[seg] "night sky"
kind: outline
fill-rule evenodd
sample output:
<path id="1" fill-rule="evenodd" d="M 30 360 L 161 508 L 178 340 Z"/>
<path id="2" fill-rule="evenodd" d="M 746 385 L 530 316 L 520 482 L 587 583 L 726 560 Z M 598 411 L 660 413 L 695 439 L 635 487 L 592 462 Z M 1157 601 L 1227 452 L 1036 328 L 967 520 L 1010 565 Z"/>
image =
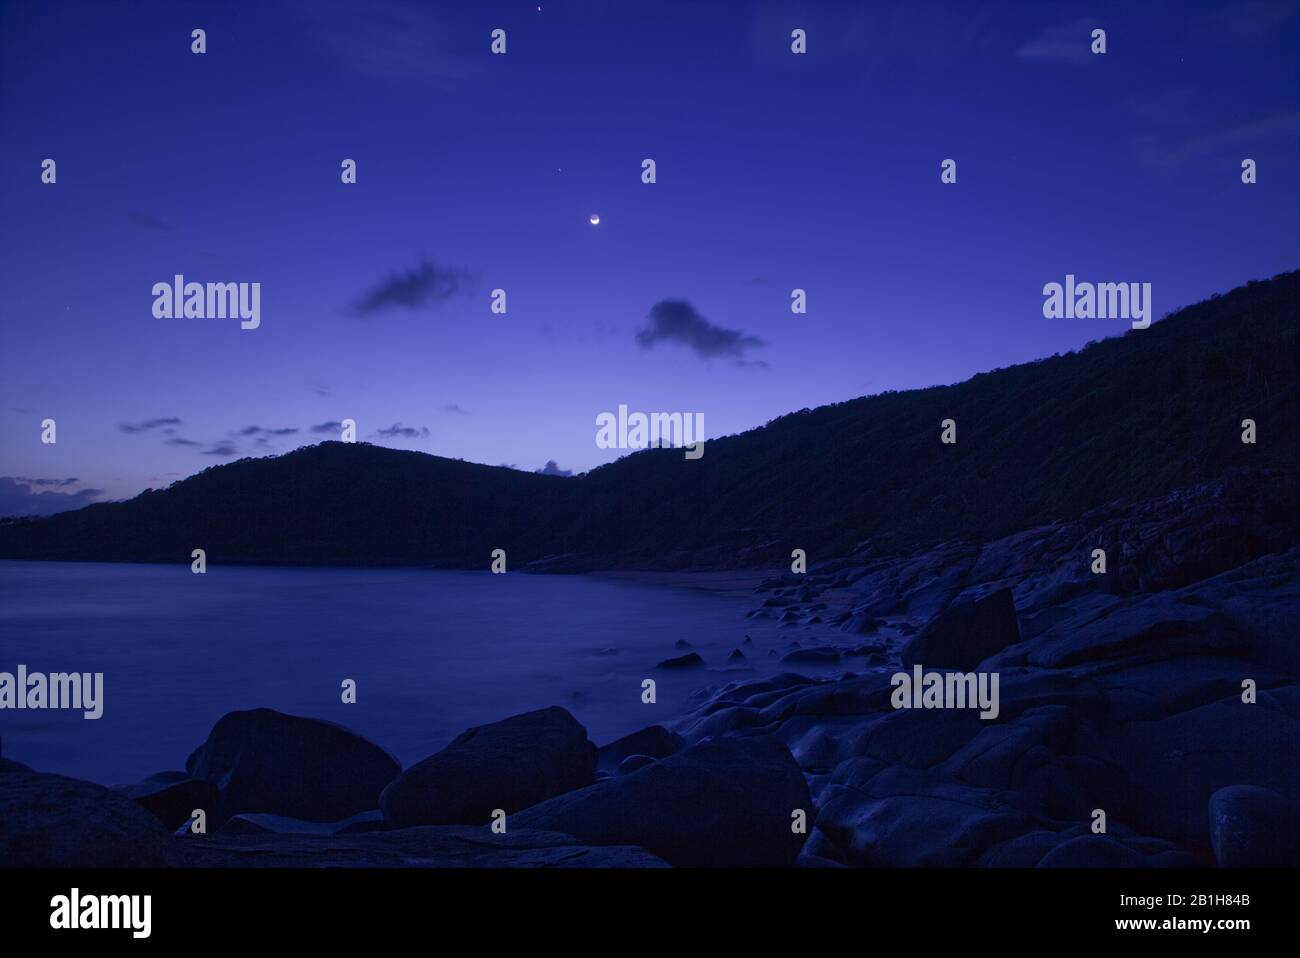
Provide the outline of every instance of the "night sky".
<path id="1" fill-rule="evenodd" d="M 1152 283 L 1155 315 L 1300 265 L 1297 158 L 1300 148 L 1296 3 L 662 3 L 0 3 L 0 513 L 34 512 L 134 494 L 241 456 L 279 453 L 338 434 L 311 427 L 353 417 L 361 440 L 486 463 L 585 471 L 623 453 L 595 446 L 596 415 L 615 410 L 703 412 L 709 438 L 753 428 L 787 412 L 889 390 L 946 383 L 1125 332 L 1124 320 L 1045 320 L 1042 285 L 1065 279 Z M 261 282 L 261 328 L 241 331 L 237 320 L 154 319 L 152 287 L 178 273 L 196 282 Z M 1107 30 L 1107 54 L 1088 52 L 1093 27 Z M 808 30 L 808 54 L 790 53 L 792 29 Z M 790 313 L 792 288 L 807 290 L 808 314 Z M 490 54 L 492 29 L 507 30 L 507 55 Z M 58 421 L 57 445 L 40 443 L 42 419 Z M 1240 183 L 1244 157 L 1258 161 L 1258 184 Z M 191 29 L 207 30 L 207 54 L 191 54 Z M 340 183 L 342 159 L 357 160 L 358 183 Z M 958 161 L 958 183 L 939 182 L 944 158 Z M 506 289 L 508 313 L 490 312 L 492 289 Z M 57 184 L 41 184 L 43 159 L 57 160 Z M 642 159 L 656 160 L 658 183 L 641 183 Z"/>

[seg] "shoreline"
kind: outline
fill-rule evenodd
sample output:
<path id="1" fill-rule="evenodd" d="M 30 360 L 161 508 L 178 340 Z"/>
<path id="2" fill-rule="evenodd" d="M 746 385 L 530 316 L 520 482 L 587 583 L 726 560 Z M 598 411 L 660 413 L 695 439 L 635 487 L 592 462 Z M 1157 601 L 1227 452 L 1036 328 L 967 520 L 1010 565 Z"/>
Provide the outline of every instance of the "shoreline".
<path id="1" fill-rule="evenodd" d="M 745 570 L 661 571 L 645 570 L 613 570 L 582 573 L 589 578 L 606 579 L 648 585 L 687 589 L 735 597 L 753 596 L 757 587 L 763 582 L 773 578 L 778 574 L 771 571 L 749 569 Z"/>

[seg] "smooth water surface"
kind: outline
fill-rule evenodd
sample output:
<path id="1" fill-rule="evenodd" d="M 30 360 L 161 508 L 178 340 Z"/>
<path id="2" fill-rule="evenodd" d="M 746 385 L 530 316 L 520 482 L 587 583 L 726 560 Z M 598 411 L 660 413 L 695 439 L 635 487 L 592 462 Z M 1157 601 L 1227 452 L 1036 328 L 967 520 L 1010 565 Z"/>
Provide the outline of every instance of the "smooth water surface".
<path id="1" fill-rule="evenodd" d="M 723 669 L 726 656 L 754 628 L 744 617 L 753 600 L 590 577 L 379 569 L 210 567 L 205 575 L 192 574 L 188 565 L 0 562 L 0 671 L 104 672 L 104 715 L 88 721 L 77 711 L 0 710 L 3 756 L 46 770 L 111 784 L 133 782 L 163 769 L 179 769 L 219 717 L 231 710 L 264 707 L 339 722 L 385 746 L 406 766 L 434 752 L 467 727 L 553 704 L 569 708 L 597 744 L 674 717 L 690 692 L 755 673 Z M 711 667 L 677 672 L 654 668 L 658 661 L 681 654 L 677 639 L 688 639 Z M 641 703 L 641 681 L 650 676 L 658 682 L 658 704 Z M 776 660 L 754 646 L 749 655 L 754 667 L 773 672 Z M 357 680 L 357 704 L 341 703 L 343 680 Z"/>

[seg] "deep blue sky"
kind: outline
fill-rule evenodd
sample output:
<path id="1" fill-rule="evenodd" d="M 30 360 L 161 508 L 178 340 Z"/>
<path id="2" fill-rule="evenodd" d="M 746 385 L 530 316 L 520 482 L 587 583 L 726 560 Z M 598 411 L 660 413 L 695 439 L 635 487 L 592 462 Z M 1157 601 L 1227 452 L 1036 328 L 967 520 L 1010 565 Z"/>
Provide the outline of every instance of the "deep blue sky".
<path id="1" fill-rule="evenodd" d="M 261 455 L 321 439 L 311 425 L 352 417 L 362 439 L 493 464 L 586 470 L 619 454 L 595 447 L 595 415 L 625 403 L 635 410 L 702 412 L 711 438 L 753 427 L 789 411 L 882 391 L 945 383 L 1124 332 L 1123 321 L 1043 319 L 1042 284 L 1065 278 L 1152 282 L 1156 314 L 1300 265 L 1296 3 L 555 3 L 386 3 L 0 3 L 0 477 L 0 513 L 133 494 L 242 455 Z M 243 332 L 234 321 L 154 319 L 150 287 L 178 272 L 190 280 L 262 283 L 261 329 Z M 652 306 L 681 299 L 713 325 L 761 339 L 763 345 L 711 356 L 680 342 L 638 343 Z M 359 312 L 355 305 L 427 260 L 447 297 Z M 1240 184 L 1242 157 L 1258 160 L 1259 184 Z M 790 314 L 791 288 L 808 290 L 808 315 Z M 338 182 L 342 158 L 358 160 L 358 185 Z M 508 30 L 508 54 L 489 54 L 492 28 Z M 1092 27 L 1107 29 L 1108 53 L 1088 53 Z M 809 54 L 789 52 L 792 28 L 808 30 Z M 958 160 L 958 184 L 940 184 L 940 160 Z M 493 287 L 507 289 L 508 315 L 488 311 Z M 41 445 L 39 422 L 57 419 L 58 445 Z M 40 184 L 43 158 L 57 159 L 58 185 Z M 658 184 L 640 183 L 642 158 L 658 161 Z M 192 28 L 207 29 L 208 53 L 190 53 Z M 379 436 L 396 423 L 418 436 Z"/>

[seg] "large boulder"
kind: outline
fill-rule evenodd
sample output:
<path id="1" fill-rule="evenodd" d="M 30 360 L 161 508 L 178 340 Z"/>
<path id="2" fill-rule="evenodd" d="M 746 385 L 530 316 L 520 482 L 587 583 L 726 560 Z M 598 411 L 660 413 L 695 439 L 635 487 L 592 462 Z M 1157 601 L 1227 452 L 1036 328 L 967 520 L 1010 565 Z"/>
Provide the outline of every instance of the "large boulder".
<path id="1" fill-rule="evenodd" d="M 928 668 L 950 668 L 970 672 L 986 658 L 1020 641 L 1018 622 L 1011 590 L 1006 587 L 983 598 L 952 603 L 904 646 L 900 654 L 902 665 L 909 667 L 917 663 Z"/>
<path id="2" fill-rule="evenodd" d="M 1075 837 L 1057 846 L 1042 857 L 1037 866 L 1043 868 L 1136 868 L 1145 867 L 1147 863 L 1144 856 L 1109 836 L 1098 834 L 1089 834 Z"/>
<path id="3" fill-rule="evenodd" d="M 1211 845 L 1219 865 L 1225 867 L 1295 867 L 1300 864 L 1300 813 L 1295 805 L 1272 790 L 1256 786 L 1236 785 L 1219 789 L 1212 794 L 1208 803 Z"/>
<path id="4" fill-rule="evenodd" d="M 97 784 L 57 775 L 18 771 L 0 775 L 0 865 L 17 868 L 28 867 L 162 867 L 172 864 L 172 839 L 157 819 L 134 801 Z"/>
<path id="5" fill-rule="evenodd" d="M 987 850 L 1031 830 L 1033 819 L 1005 802 L 997 791 L 958 784 L 924 770 L 895 766 L 878 771 L 860 785 L 832 784 L 820 795 L 824 802 L 816 825 L 845 864 L 873 867 L 962 867 L 975 865 Z"/>
<path id="6" fill-rule="evenodd" d="M 633 756 L 647 756 L 653 759 L 664 758 L 677 752 L 681 747 L 682 741 L 681 737 L 659 725 L 655 725 L 636 731 L 598 749 L 597 768 L 612 772 L 620 768 L 624 760 Z"/>
<path id="7" fill-rule="evenodd" d="M 384 749 L 340 725 L 319 720 L 288 715 L 269 709 L 229 712 L 215 724 L 206 742 L 192 753 L 185 766 L 191 777 L 214 783 L 221 792 L 223 813 L 264 812 L 313 821 L 336 821 L 376 807 L 380 791 L 400 773 L 400 764 Z"/>
<path id="8" fill-rule="evenodd" d="M 387 822 L 398 827 L 427 824 L 479 824 L 488 822 L 495 808 L 510 813 L 592 783 L 597 749 L 588 739 L 585 728 L 564 708 L 550 707 L 467 730 L 441 751 L 406 770 L 384 790 L 379 803 Z"/>
<path id="9" fill-rule="evenodd" d="M 705 741 L 624 776 L 551 799 L 513 817 L 511 827 L 535 828 L 572 834 L 585 843 L 599 845 L 639 845 L 677 867 L 786 867 L 794 864 L 806 836 L 793 831 L 794 813 L 802 809 L 811 829 L 814 812 L 806 781 L 786 746 L 773 737 L 759 736 Z"/>
<path id="10" fill-rule="evenodd" d="M 1127 819 L 1147 834 L 1168 838 L 1190 849 L 1210 850 L 1211 832 L 1207 830 L 1207 811 L 1212 795 L 1229 786 L 1251 785 L 1273 790 L 1294 803 L 1297 797 L 1296 758 L 1300 753 L 1300 720 L 1292 687 L 1260 692 L 1258 703 L 1244 704 L 1238 695 L 1157 720 L 1132 722 L 1109 731 L 1114 757 L 1129 775 Z"/>
<path id="11" fill-rule="evenodd" d="M 1196 653 L 1236 655 L 1245 650 L 1245 642 L 1239 628 L 1228 615 L 1215 609 L 1196 595 L 1188 593 L 1158 593 L 1125 600 L 1105 607 L 1093 615 L 1069 618 L 1047 629 L 1031 643 L 1028 649 L 1028 663 L 1047 668 L 1064 668 L 1092 662 L 1129 657 L 1161 660 Z"/>

